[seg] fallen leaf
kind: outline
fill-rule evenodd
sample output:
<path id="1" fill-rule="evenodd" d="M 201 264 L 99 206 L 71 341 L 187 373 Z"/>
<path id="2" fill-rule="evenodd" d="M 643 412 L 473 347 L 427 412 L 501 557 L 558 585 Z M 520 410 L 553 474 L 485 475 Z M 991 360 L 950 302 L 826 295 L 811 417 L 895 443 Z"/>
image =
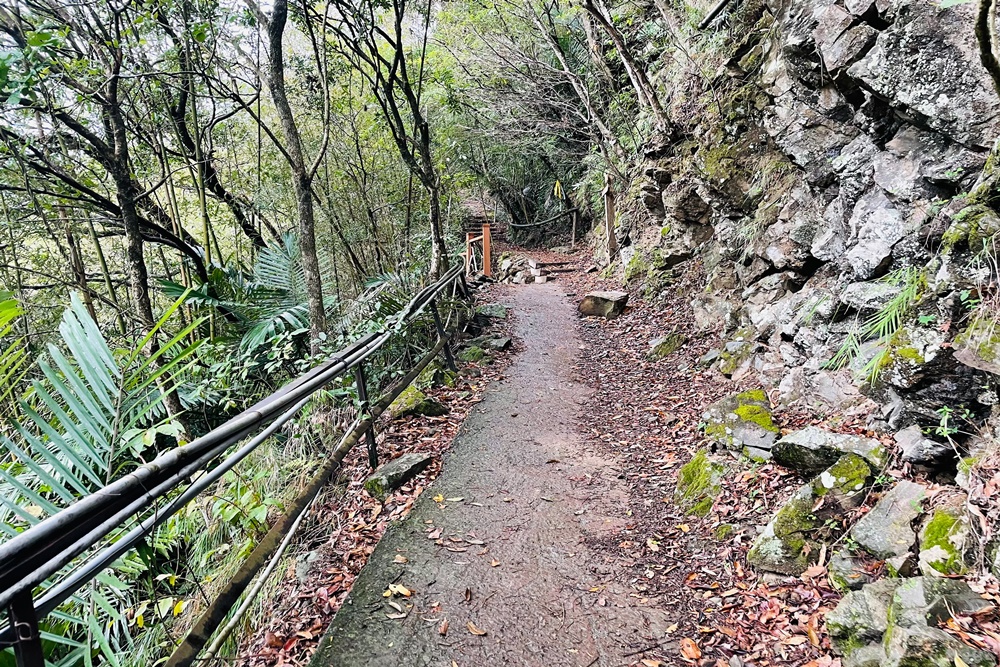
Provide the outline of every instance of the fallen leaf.
<path id="1" fill-rule="evenodd" d="M 403 612 L 405 613 L 385 614 L 388 619 L 396 620 L 403 619 L 407 617 L 407 613 Z"/>
<path id="2" fill-rule="evenodd" d="M 681 655 L 686 659 L 690 661 L 698 661 L 701 657 L 701 650 L 695 641 L 689 638 L 681 638 L 680 643 Z"/>
<path id="3" fill-rule="evenodd" d="M 499 560 L 493 559 L 490 564 L 492 567 L 496 567 L 500 565 L 501 564 Z"/>
<path id="4" fill-rule="evenodd" d="M 443 503 L 445 499 L 443 495 L 439 493 L 432 498 L 433 501 L 437 503 Z"/>
<path id="5" fill-rule="evenodd" d="M 442 528 L 438 528 L 427 535 L 428 539 L 435 540 L 440 539 L 442 532 Z"/>
<path id="6" fill-rule="evenodd" d="M 403 564 L 408 563 L 408 559 L 404 556 L 397 554 L 395 557 L 393 562 L 399 564 Z"/>
<path id="7" fill-rule="evenodd" d="M 284 640 L 283 640 L 273 632 L 270 630 L 265 631 L 265 642 L 266 646 L 273 648 L 277 648 L 282 646 L 284 644 Z"/>
<path id="8" fill-rule="evenodd" d="M 449 627 L 449 623 L 448 619 L 444 619 L 444 621 L 439 625 L 438 631 L 441 636 L 446 636 Z"/>
<path id="9" fill-rule="evenodd" d="M 690 532 L 690 526 L 687 524 L 680 524 L 678 527 L 682 532 L 686 534 Z"/>
<path id="10" fill-rule="evenodd" d="M 470 633 L 477 636 L 486 636 L 487 632 L 479 628 L 471 621 L 467 622 L 467 627 Z"/>
<path id="11" fill-rule="evenodd" d="M 661 667 L 666 664 L 661 661 L 650 659 L 643 659 L 640 663 L 646 667 Z"/>

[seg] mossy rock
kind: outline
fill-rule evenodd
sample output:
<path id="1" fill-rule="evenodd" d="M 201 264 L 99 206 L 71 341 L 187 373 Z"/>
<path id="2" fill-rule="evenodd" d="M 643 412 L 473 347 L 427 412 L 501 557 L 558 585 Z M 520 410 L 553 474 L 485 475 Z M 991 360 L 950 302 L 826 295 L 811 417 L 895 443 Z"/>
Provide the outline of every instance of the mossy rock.
<path id="1" fill-rule="evenodd" d="M 919 554 L 918 559 L 920 570 L 924 575 L 939 576 L 961 575 L 969 571 L 966 561 L 966 552 L 971 535 L 966 513 L 958 503 L 937 506 L 922 527 L 919 534 Z"/>
<path id="2" fill-rule="evenodd" d="M 650 268 L 650 264 L 648 259 L 643 251 L 637 250 L 632 256 L 625 265 L 624 272 L 624 282 L 627 284 L 632 284 L 638 279 L 644 277 L 648 272 Z"/>
<path id="3" fill-rule="evenodd" d="M 650 344 L 650 349 L 647 353 L 647 358 L 653 361 L 662 360 L 677 351 L 687 340 L 683 334 L 676 332 L 671 333 L 653 340 Z"/>
<path id="4" fill-rule="evenodd" d="M 699 516 L 705 516 L 710 512 L 715 498 L 721 489 L 721 482 L 726 472 L 726 468 L 722 463 L 710 458 L 708 449 L 700 449 L 688 463 L 681 467 L 678 473 L 674 497 L 675 501 L 684 512 Z"/>
<path id="5" fill-rule="evenodd" d="M 409 416 L 441 416 L 448 413 L 448 408 L 434 399 L 427 396 L 415 386 L 410 385 L 397 397 L 389 407 L 389 414 L 394 418 Z"/>
<path id="6" fill-rule="evenodd" d="M 846 511 L 859 505 L 861 494 L 873 472 L 864 459 L 854 454 L 846 454 L 810 483 L 803 486 L 781 507 L 752 546 L 748 554 L 748 562 L 756 567 L 773 572 L 795 576 L 802 574 L 817 557 L 824 544 L 831 544 L 842 535 L 841 521 Z"/>
<path id="7" fill-rule="evenodd" d="M 456 385 L 457 378 L 456 374 L 435 361 L 424 369 L 414 382 L 414 386 L 422 390 L 439 386 L 446 386 L 452 388 Z"/>
<path id="8" fill-rule="evenodd" d="M 720 351 L 720 357 L 718 368 L 723 375 L 730 377 L 737 372 L 755 351 L 754 334 L 753 330 L 741 330 L 736 333 L 734 339 L 726 343 Z"/>
<path id="9" fill-rule="evenodd" d="M 459 359 L 465 362 L 472 363 L 477 363 L 483 360 L 487 357 L 487 353 L 480 346 L 471 346 L 462 350 L 458 355 Z"/>
<path id="10" fill-rule="evenodd" d="M 812 425 L 784 436 L 773 445 L 772 452 L 775 461 L 784 466 L 806 474 L 814 474 L 833 464 L 845 453 L 854 453 L 863 457 L 875 468 L 882 468 L 886 462 L 886 450 L 877 440 L 856 435 L 833 433 Z"/>
<path id="11" fill-rule="evenodd" d="M 710 406 L 703 415 L 705 435 L 730 450 L 741 451 L 748 447 L 760 450 L 770 450 L 780 431 L 773 419 L 769 402 L 764 390 L 758 389 L 739 393 L 721 400 Z"/>
<path id="12" fill-rule="evenodd" d="M 952 217 L 952 223 L 942 236 L 942 249 L 947 252 L 958 250 L 967 250 L 974 253 L 983 250 L 983 242 L 996 234 L 1000 231 L 1000 217 L 989 207 L 983 204 L 976 203 L 962 209 Z"/>
<path id="13" fill-rule="evenodd" d="M 716 540 L 725 542 L 730 539 L 736 531 L 736 525 L 728 523 L 723 523 L 716 527 L 714 534 Z"/>

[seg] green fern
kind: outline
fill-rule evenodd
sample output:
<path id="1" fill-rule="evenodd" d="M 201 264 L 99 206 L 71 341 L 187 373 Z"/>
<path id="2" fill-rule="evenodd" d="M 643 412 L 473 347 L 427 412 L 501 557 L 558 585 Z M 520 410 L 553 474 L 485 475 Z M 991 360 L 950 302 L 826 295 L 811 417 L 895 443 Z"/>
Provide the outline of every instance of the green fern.
<path id="1" fill-rule="evenodd" d="M 875 382 L 888 361 L 891 350 L 890 341 L 902 327 L 913 307 L 919 300 L 926 285 L 926 280 L 922 271 L 914 267 L 905 267 L 889 274 L 880 280 L 900 287 L 899 292 L 890 299 L 884 306 L 849 333 L 833 358 L 824 365 L 828 368 L 838 369 L 847 365 L 860 354 L 862 344 L 873 339 L 879 347 L 879 352 L 864 366 L 863 373 L 869 382 Z"/>
<path id="2" fill-rule="evenodd" d="M 111 482 L 123 472 L 120 465 L 133 459 L 127 455 L 149 433 L 169 431 L 170 422 L 156 422 L 165 395 L 177 387 L 200 343 L 184 344 L 188 336 L 201 322 L 196 320 L 157 347 L 157 351 L 147 355 L 147 343 L 159 335 L 182 301 L 175 302 L 151 331 L 128 352 L 112 350 L 78 296 L 74 294 L 58 330 L 64 347 L 49 344 L 46 357 L 38 361 L 39 376 L 19 403 L 20 419 L 11 419 L 11 433 L 0 435 L 3 457 L 0 461 L 0 542 L 5 541 Z M 104 572 L 94 586 L 78 594 L 46 621 L 58 629 L 45 637 L 57 644 L 49 660 L 63 664 L 90 664 L 96 651 L 110 664 L 119 664 L 115 654 L 130 642 L 127 624 L 118 609 L 125 605 L 130 588 L 111 572 Z"/>

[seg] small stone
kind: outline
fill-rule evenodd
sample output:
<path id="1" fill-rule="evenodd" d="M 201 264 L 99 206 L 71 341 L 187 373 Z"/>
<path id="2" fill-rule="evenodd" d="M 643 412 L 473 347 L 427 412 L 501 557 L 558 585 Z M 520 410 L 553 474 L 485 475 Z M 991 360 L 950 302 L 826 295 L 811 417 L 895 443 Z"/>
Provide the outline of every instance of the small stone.
<path id="1" fill-rule="evenodd" d="M 433 459 L 432 455 L 425 453 L 408 453 L 382 465 L 365 481 L 364 487 L 369 494 L 381 501 L 385 499 L 390 492 L 400 487 L 425 469 Z"/>
<path id="2" fill-rule="evenodd" d="M 598 291 L 588 293 L 581 302 L 578 307 L 579 312 L 586 316 L 596 316 L 614 319 L 624 312 L 629 297 L 628 293 L 620 291 Z"/>
<path id="3" fill-rule="evenodd" d="M 888 628 L 889 611 L 895 591 L 901 580 L 885 579 L 865 586 L 861 590 L 848 592 L 836 607 L 826 615 L 825 622 L 832 641 L 833 650 L 839 654 L 849 654 L 854 650 L 870 642 L 879 642 Z"/>
<path id="4" fill-rule="evenodd" d="M 682 334 L 674 332 L 667 335 L 655 339 L 650 342 L 650 348 L 647 354 L 647 358 L 654 361 L 661 360 L 672 354 L 680 348 L 686 341 L 686 337 Z"/>
<path id="5" fill-rule="evenodd" d="M 955 451 L 950 445 L 932 440 L 924 436 L 919 426 L 912 425 L 895 434 L 894 439 L 904 461 L 923 464 L 934 463 L 955 455 Z"/>
<path id="6" fill-rule="evenodd" d="M 698 364 L 705 367 L 709 366 L 713 363 L 720 358 L 720 350 L 716 349 L 712 349 L 707 352 L 698 359 Z"/>
<path id="7" fill-rule="evenodd" d="M 871 511 L 859 520 L 850 532 L 852 539 L 868 553 L 880 559 L 885 559 L 908 554 L 916 539 L 912 526 L 913 521 L 923 513 L 922 503 L 926 497 L 925 488 L 921 485 L 904 480 L 899 482 L 878 501 Z"/>
<path id="8" fill-rule="evenodd" d="M 845 453 L 854 453 L 865 458 L 873 467 L 880 468 L 885 464 L 885 450 L 877 440 L 856 435 L 832 433 L 811 425 L 810 427 L 788 434 L 776 442 L 772 448 L 774 460 L 782 465 L 807 474 L 815 473 L 831 465 Z"/>

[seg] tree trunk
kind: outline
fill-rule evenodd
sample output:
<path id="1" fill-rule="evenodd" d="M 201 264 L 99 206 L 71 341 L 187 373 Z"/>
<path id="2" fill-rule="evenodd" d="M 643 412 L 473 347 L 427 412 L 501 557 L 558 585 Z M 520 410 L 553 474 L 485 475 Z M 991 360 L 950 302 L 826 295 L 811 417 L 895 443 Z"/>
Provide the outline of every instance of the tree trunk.
<path id="1" fill-rule="evenodd" d="M 285 89 L 282 39 L 288 12 L 287 0 L 276 0 L 270 19 L 266 27 L 269 47 L 269 57 L 267 83 L 282 129 L 291 170 L 299 224 L 299 240 L 301 259 L 305 276 L 310 318 L 311 350 L 314 355 L 319 351 L 320 335 L 326 328 L 326 322 L 322 291 L 322 282 L 316 246 L 315 217 L 311 186 L 312 177 L 306 164 L 299 132 Z"/>

